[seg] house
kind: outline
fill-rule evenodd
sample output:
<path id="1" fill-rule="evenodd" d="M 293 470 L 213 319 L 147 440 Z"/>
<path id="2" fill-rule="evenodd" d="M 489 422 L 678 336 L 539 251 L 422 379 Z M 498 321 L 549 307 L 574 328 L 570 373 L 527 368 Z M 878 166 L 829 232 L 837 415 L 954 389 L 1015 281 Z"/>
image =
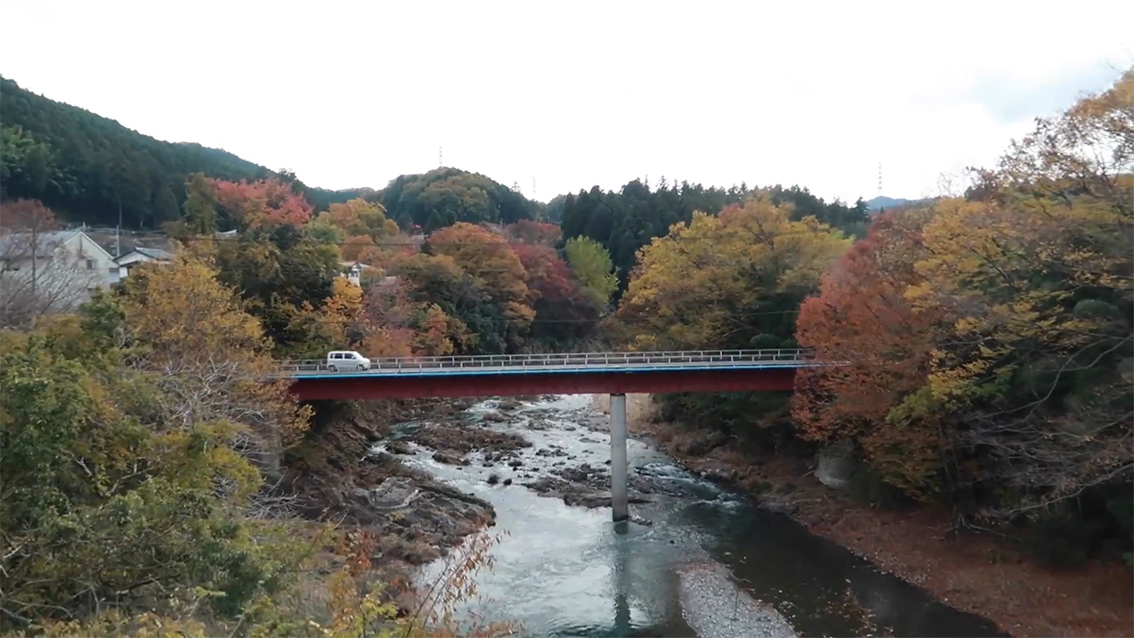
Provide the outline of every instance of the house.
<path id="1" fill-rule="evenodd" d="M 360 262 L 340 261 L 340 275 L 346 278 L 353 284 L 361 287 L 361 279 L 364 272 L 377 270 L 373 267 Z"/>
<path id="2" fill-rule="evenodd" d="M 129 252 L 115 260 L 118 267 L 116 274 L 112 279 L 112 284 L 128 276 L 131 269 L 142 263 L 168 263 L 172 262 L 174 255 L 162 249 L 137 246 Z"/>
<path id="3" fill-rule="evenodd" d="M 118 266 L 111 255 L 81 230 L 34 232 L 25 231 L 0 234 L 0 303 L 7 314 L 29 318 L 39 314 L 71 311 L 90 298 L 94 290 L 107 287 L 117 278 Z"/>

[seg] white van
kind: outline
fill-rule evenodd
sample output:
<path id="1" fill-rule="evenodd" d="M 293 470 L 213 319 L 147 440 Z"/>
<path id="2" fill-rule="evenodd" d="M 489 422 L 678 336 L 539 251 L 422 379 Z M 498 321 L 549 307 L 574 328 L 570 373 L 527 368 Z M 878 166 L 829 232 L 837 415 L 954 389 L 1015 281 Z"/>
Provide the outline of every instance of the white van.
<path id="1" fill-rule="evenodd" d="M 371 366 L 371 361 L 356 351 L 333 351 L 327 354 L 326 365 L 330 371 L 369 370 Z"/>

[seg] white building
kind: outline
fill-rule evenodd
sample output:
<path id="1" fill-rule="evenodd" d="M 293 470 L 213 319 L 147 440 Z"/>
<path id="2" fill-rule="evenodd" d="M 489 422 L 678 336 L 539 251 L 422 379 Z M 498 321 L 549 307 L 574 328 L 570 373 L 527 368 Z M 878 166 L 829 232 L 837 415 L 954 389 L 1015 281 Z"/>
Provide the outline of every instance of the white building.
<path id="1" fill-rule="evenodd" d="M 41 314 L 72 311 L 90 298 L 94 290 L 108 287 L 117 277 L 119 269 L 112 256 L 81 230 L 43 232 L 11 232 L 0 234 L 0 311 L 4 325 L 17 324 Z"/>
<path id="2" fill-rule="evenodd" d="M 115 283 L 127 277 L 133 268 L 142 263 L 168 263 L 172 262 L 174 255 L 162 249 L 141 247 L 140 246 L 114 260 L 118 267 L 112 277 L 111 283 Z"/>
<path id="3" fill-rule="evenodd" d="M 375 271 L 374 267 L 358 262 L 340 261 L 340 275 L 347 278 L 350 283 L 361 287 L 361 280 L 363 272 L 368 271 Z"/>

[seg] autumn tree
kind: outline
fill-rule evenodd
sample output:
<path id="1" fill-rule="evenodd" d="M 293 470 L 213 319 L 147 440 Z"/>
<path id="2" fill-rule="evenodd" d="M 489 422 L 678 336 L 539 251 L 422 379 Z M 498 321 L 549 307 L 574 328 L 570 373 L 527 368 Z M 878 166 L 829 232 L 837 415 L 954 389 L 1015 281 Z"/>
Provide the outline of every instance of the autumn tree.
<path id="1" fill-rule="evenodd" d="M 817 286 L 822 271 L 845 251 L 849 243 L 841 233 L 808 217 L 798 222 L 790 220 L 790 206 L 776 206 L 766 199 L 749 199 L 744 205 L 724 210 L 718 217 L 697 212 L 689 224 L 675 224 L 667 237 L 656 239 L 641 252 L 640 262 L 618 309 L 618 317 L 635 326 L 634 347 L 645 349 L 776 347 L 793 337 L 794 313 L 800 301 Z"/>
<path id="2" fill-rule="evenodd" d="M 778 206 L 763 198 L 753 198 L 716 216 L 696 212 L 690 224 L 675 224 L 667 237 L 657 239 L 641 251 L 640 260 L 616 314 L 633 348 L 645 350 L 690 349 L 737 349 L 794 347 L 794 317 L 799 303 L 818 286 L 821 273 L 846 250 L 848 242 L 841 233 L 809 217 L 793 222 L 790 205 Z M 709 423 L 760 444 L 775 446 L 792 436 L 787 425 L 788 395 L 784 394 L 750 393 L 727 395 L 674 395 L 661 397 L 667 416 Z"/>
<path id="3" fill-rule="evenodd" d="M 131 364 L 141 370 L 160 374 L 159 388 L 177 401 L 167 401 L 162 407 L 170 426 L 187 428 L 195 423 L 222 420 L 239 427 L 240 448 L 248 450 L 270 476 L 278 474 L 281 451 L 305 430 L 308 414 L 289 397 L 286 381 L 270 381 L 265 376 L 274 369 L 272 345 L 256 319 L 245 311 L 237 291 L 218 282 L 214 271 L 202 263 L 181 257 L 169 265 L 143 265 L 133 272 L 123 287 L 123 306 L 130 339 L 135 345 Z"/>
<path id="4" fill-rule="evenodd" d="M 561 237 L 561 230 L 556 224 L 524 219 L 505 227 L 505 232 L 508 238 L 514 243 L 539 244 L 550 246 L 555 245 Z"/>
<path id="5" fill-rule="evenodd" d="M 273 542 L 274 529 L 268 524 L 250 525 L 244 516 L 262 482 L 259 472 L 242 455 L 241 428 L 227 418 L 248 419 L 231 411 L 241 406 L 254 412 L 272 408 L 235 401 L 222 412 L 200 407 L 233 387 L 223 374 L 206 384 L 186 381 L 190 367 L 201 371 L 204 357 L 192 348 L 206 346 L 218 361 L 248 358 L 248 353 L 210 348 L 222 338 L 215 331 L 230 327 L 254 340 L 256 335 L 219 307 L 206 319 L 201 304 L 226 302 L 208 286 L 195 285 L 181 274 L 168 275 L 189 287 L 171 295 L 164 283 L 153 280 L 155 320 L 139 325 L 131 346 L 122 339 L 140 317 L 135 308 L 126 313 L 109 295 L 97 295 L 79 317 L 61 318 L 34 332 L 0 334 L 0 497 L 0 546 L 4 554 L 4 583 L 0 603 L 0 631 L 84 620 L 101 609 L 113 609 L 122 616 L 173 614 L 192 607 L 217 617 L 238 614 L 245 604 L 280 587 L 280 574 L 296 568 L 300 554 L 295 544 Z M 204 324 L 164 316 L 175 305 L 174 315 L 185 313 Z M 198 305 L 180 292 L 205 293 Z M 132 356 L 145 365 L 125 366 Z M 71 635 L 97 635 L 80 629 Z M 196 328 L 212 336 L 198 337 Z"/>
<path id="6" fill-rule="evenodd" d="M 313 210 L 310 204 L 287 183 L 274 179 L 234 182 L 212 179 L 211 182 L 218 207 L 239 230 L 254 228 L 267 228 L 284 224 L 295 226 L 302 226 L 310 220 Z"/>
<path id="7" fill-rule="evenodd" d="M 296 319 L 305 307 L 318 312 L 332 295 L 334 282 L 340 271 L 337 247 L 321 243 L 288 224 L 270 229 L 249 230 L 233 241 L 215 241 L 216 254 L 214 259 L 220 282 L 236 289 L 247 303 L 247 310 L 261 321 L 267 334 L 281 353 L 305 343 L 312 337 L 308 332 L 294 330 L 301 322 Z"/>
<path id="8" fill-rule="evenodd" d="M 862 448 L 866 460 L 885 480 L 909 493 L 928 497 L 938 493 L 947 443 L 941 436 L 941 425 L 934 414 L 903 424 L 887 421 L 896 406 L 926 387 L 932 354 L 938 340 L 940 316 L 936 309 L 914 309 L 905 296 L 910 287 L 924 282 L 914 266 L 927 255 L 920 236 L 933 211 L 921 209 L 898 214 L 887 213 L 875 222 L 866 238 L 856 243 L 822 278 L 819 294 L 803 301 L 797 321 L 797 340 L 800 346 L 814 349 L 818 360 L 841 365 L 799 370 L 791 413 L 802 438 L 824 442 L 850 441 Z"/>
<path id="9" fill-rule="evenodd" d="M 333 282 L 331 296 L 324 300 L 320 308 L 316 308 L 309 302 L 304 302 L 290 316 L 290 323 L 287 327 L 287 333 L 298 337 L 275 350 L 275 355 L 280 358 L 297 359 L 319 359 L 324 357 L 328 351 L 360 347 L 367 335 L 364 312 L 364 291 L 344 277 L 338 277 Z"/>
<path id="10" fill-rule="evenodd" d="M 385 262 L 394 251 L 394 247 L 381 245 L 393 243 L 400 233 L 397 224 L 386 217 L 384 208 L 380 204 L 357 198 L 343 203 L 332 203 L 326 212 L 320 213 L 308 227 L 308 232 L 316 236 L 335 243 L 341 243 L 341 258 L 347 261 L 361 261 L 375 265 Z M 367 260 L 361 259 L 365 253 Z"/>
<path id="11" fill-rule="evenodd" d="M 848 362 L 844 368 L 801 373 L 795 411 L 801 431 L 820 440 L 847 438 L 860 445 L 867 461 L 893 483 L 914 494 L 950 499 L 961 518 L 1059 520 L 1082 516 L 1084 503 L 1129 508 L 1134 455 L 1127 443 L 1134 434 L 1130 369 L 1134 364 L 1134 264 L 1130 182 L 1134 75 L 1128 71 L 1109 91 L 1085 98 L 1058 117 L 1038 121 L 1035 132 L 1011 147 L 996 170 L 983 170 L 968 197 L 937 200 L 927 211 L 883 219 L 838 269 L 826 275 L 820 296 L 803 304 L 799 335 L 801 344 L 815 346 L 824 357 Z M 1118 522 L 1131 531 L 1127 515 Z"/>
<path id="12" fill-rule="evenodd" d="M 426 245 L 429 252 L 451 258 L 456 266 L 470 276 L 491 302 L 500 308 L 506 326 L 508 347 L 514 349 L 522 344 L 531 325 L 535 313 L 531 305 L 531 292 L 525 282 L 526 274 L 522 263 L 505 238 L 484 228 L 465 223 L 459 223 L 431 235 Z"/>
<path id="13" fill-rule="evenodd" d="M 371 289 L 371 295 L 402 293 L 411 301 L 418 304 L 436 305 L 446 318 L 454 354 L 499 353 L 506 349 L 507 328 L 502 311 L 492 300 L 475 278 L 464 272 L 451 256 L 419 254 L 397 256 L 389 271 L 396 280 L 396 289 L 386 286 L 377 286 Z"/>
<path id="14" fill-rule="evenodd" d="M 533 339 L 561 347 L 591 334 L 596 327 L 599 308 L 586 296 L 582 287 L 567 265 L 554 249 L 547 245 L 539 244 L 514 244 L 513 248 L 520 260 L 526 273 L 528 286 L 535 296 L 534 308 L 536 320 L 532 332 Z"/>

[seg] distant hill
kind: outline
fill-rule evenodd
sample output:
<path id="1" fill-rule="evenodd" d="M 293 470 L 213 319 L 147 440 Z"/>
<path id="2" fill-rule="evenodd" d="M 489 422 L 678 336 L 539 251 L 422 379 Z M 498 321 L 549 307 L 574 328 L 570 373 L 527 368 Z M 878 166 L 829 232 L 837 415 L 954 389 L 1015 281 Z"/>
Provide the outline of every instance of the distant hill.
<path id="1" fill-rule="evenodd" d="M 899 198 L 892 198 L 884 196 L 878 196 L 867 201 L 866 204 L 869 211 L 877 211 L 883 208 L 890 208 L 907 205 L 914 203 L 919 200 L 914 200 Z"/>
<path id="2" fill-rule="evenodd" d="M 369 189 L 330 190 L 306 187 L 291 175 L 249 162 L 231 153 L 193 143 L 172 143 L 155 139 L 79 107 L 58 102 L 23 89 L 14 81 L 0 76 L 0 148 L 4 149 L 0 164 L 0 198 L 35 198 L 44 202 L 67 220 L 99 225 L 116 225 L 120 211 L 125 228 L 152 229 L 181 216 L 186 176 L 196 172 L 227 180 L 251 180 L 275 176 L 290 180 L 319 208 L 366 193 Z"/>
<path id="3" fill-rule="evenodd" d="M 521 219 L 537 218 L 545 206 L 527 199 L 521 194 L 481 174 L 448 167 L 441 167 L 422 174 L 402 175 L 390 182 L 380 195 L 380 200 L 388 215 L 402 227 L 419 226 L 427 232 L 459 222 L 511 224 Z"/>

